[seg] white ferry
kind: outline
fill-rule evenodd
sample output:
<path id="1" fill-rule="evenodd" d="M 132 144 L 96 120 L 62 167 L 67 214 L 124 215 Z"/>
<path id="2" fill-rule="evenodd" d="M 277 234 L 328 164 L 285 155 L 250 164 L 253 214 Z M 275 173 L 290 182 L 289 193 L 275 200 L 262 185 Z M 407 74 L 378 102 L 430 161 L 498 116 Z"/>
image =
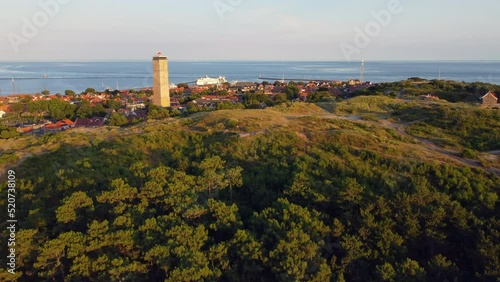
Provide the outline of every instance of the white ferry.
<path id="1" fill-rule="evenodd" d="M 220 76 L 217 78 L 211 78 L 207 76 L 203 77 L 196 80 L 196 85 L 200 86 L 207 85 L 219 85 L 227 82 L 226 78 L 221 76 Z"/>

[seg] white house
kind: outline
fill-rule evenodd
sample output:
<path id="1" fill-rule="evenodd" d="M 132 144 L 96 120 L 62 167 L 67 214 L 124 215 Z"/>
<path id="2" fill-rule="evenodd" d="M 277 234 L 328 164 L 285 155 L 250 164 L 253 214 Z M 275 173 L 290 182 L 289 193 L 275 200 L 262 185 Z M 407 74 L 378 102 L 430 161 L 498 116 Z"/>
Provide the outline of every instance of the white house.
<path id="1" fill-rule="evenodd" d="M 0 118 L 4 118 L 2 117 L 7 113 L 4 111 L 0 110 Z"/>

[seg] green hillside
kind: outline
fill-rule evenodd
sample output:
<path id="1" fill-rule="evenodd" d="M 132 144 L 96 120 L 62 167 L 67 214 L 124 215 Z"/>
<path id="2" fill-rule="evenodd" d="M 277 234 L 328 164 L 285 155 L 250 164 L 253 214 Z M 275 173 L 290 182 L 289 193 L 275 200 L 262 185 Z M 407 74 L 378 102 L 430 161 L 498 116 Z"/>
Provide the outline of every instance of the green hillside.
<path id="1" fill-rule="evenodd" d="M 0 257 L 0 281 L 358 281 L 496 281 L 500 275 L 500 220 L 499 215 L 500 151 L 500 114 L 498 110 L 482 109 L 472 105 L 360 96 L 340 103 L 288 104 L 262 110 L 232 110 L 198 113 L 186 118 L 158 120 L 124 128 L 79 129 L 41 137 L 26 137 L 0 141 L 0 167 L 16 172 L 16 216 L 18 223 L 16 238 L 17 269 L 14 277 L 6 271 L 7 255 Z M 0 201 L 3 211 L 8 203 L 5 195 Z M 3 227 L 0 238 L 8 238 L 8 231 Z M 6 254 L 6 244 L 1 245 L 2 254 Z"/>

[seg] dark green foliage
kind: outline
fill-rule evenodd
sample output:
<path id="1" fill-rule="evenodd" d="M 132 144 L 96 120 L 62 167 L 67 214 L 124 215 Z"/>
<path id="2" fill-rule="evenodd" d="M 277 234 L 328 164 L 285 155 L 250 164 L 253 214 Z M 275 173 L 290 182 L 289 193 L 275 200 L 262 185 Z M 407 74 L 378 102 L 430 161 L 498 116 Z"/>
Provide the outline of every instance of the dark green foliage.
<path id="1" fill-rule="evenodd" d="M 244 109 L 244 105 L 240 103 L 235 103 L 225 102 L 221 102 L 223 103 L 218 103 L 216 107 L 217 110 L 222 110 L 239 109 Z"/>
<path id="2" fill-rule="evenodd" d="M 104 105 L 107 108 L 112 109 L 116 111 L 122 107 L 122 103 L 120 101 L 114 100 L 107 100 Z"/>
<path id="3" fill-rule="evenodd" d="M 468 149 L 464 149 L 461 154 L 462 157 L 471 159 L 475 159 L 477 158 L 477 154 L 474 150 Z"/>
<path id="4" fill-rule="evenodd" d="M 326 98 L 331 98 L 332 96 L 332 94 L 330 92 L 326 91 L 317 91 L 319 92 L 315 92 L 309 93 L 308 98 L 308 102 L 318 102 Z"/>
<path id="5" fill-rule="evenodd" d="M 151 104 L 149 105 L 148 106 L 148 118 L 151 119 L 159 119 L 166 118 L 170 116 L 169 110 L 165 108 Z"/>
<path id="6" fill-rule="evenodd" d="M 24 109 L 24 105 L 22 103 L 18 102 L 19 103 L 15 103 L 10 106 L 11 111 L 12 111 L 20 115 Z"/>
<path id="7" fill-rule="evenodd" d="M 396 107 L 394 114 L 404 121 L 413 123 L 406 128 L 407 132 L 418 137 L 429 138 L 439 142 L 440 138 L 445 145 L 452 145 L 459 144 L 467 148 L 480 151 L 485 151 L 494 150 L 500 148 L 500 111 L 492 109 L 484 109 L 463 105 L 460 107 L 444 104 L 430 104 L 426 105 L 418 104 L 410 104 L 406 103 Z"/>
<path id="8" fill-rule="evenodd" d="M 0 139 L 8 139 L 13 138 L 19 136 L 19 133 L 17 132 L 15 128 L 9 127 L 4 126 L 6 125 L 0 124 Z"/>
<path id="9" fill-rule="evenodd" d="M 450 102 L 465 102 L 478 103 L 480 102 L 479 98 L 486 94 L 489 91 L 500 92 L 500 86 L 494 84 L 479 82 L 470 83 L 453 81 L 437 80 L 426 80 L 418 78 L 411 78 L 404 81 L 385 83 L 381 83 L 359 92 L 355 95 L 388 95 L 392 97 L 400 96 L 401 97 L 412 97 L 429 94 L 440 98 Z"/>
<path id="10" fill-rule="evenodd" d="M 244 97 L 244 103 L 247 108 L 251 108 L 253 109 L 262 107 L 262 105 L 267 105 L 269 106 L 273 104 L 273 102 L 271 98 L 267 95 L 260 93 L 246 93 Z"/>
<path id="11" fill-rule="evenodd" d="M 397 134 L 344 120 L 323 121 L 345 130 L 319 131 L 304 138 L 284 129 L 270 129 L 264 134 L 245 138 L 229 133 L 204 133 L 179 130 L 176 124 L 147 127 L 140 134 L 113 136 L 101 142 L 89 142 L 89 146 L 77 147 L 63 144 L 58 150 L 30 158 L 17 167 L 18 269 L 19 281 L 361 281 L 495 281 L 500 274 L 499 248 L 498 189 L 499 177 L 478 169 L 426 161 L 418 158 L 399 158 L 376 150 L 377 140 L 367 142 L 359 132 L 363 131 L 370 135 L 382 134 L 387 142 L 401 142 Z M 0 280 L 6 280 L 9 274 L 1 268 Z M 0 260 L 3 269 L 7 259 L 4 255 Z M 6 206 L 5 196 L 0 201 L 2 207 Z M 4 228 L 0 236 L 8 238 Z"/>
<path id="12" fill-rule="evenodd" d="M 109 121 L 109 125 L 112 126 L 121 126 L 128 125 L 129 123 L 128 119 L 123 115 L 118 113 L 113 113 L 110 117 Z"/>
<path id="13" fill-rule="evenodd" d="M 93 88 L 88 88 L 82 93 L 99 93 Z"/>
<path id="14" fill-rule="evenodd" d="M 290 82 L 286 87 L 285 93 L 288 99 L 289 100 L 293 100 L 298 98 L 299 96 L 299 91 L 298 87 L 293 84 L 295 83 Z"/>
<path id="15" fill-rule="evenodd" d="M 48 102 L 48 112 L 51 117 L 58 120 L 67 118 L 71 118 L 75 115 L 76 106 L 58 99 L 53 99 Z"/>
<path id="16" fill-rule="evenodd" d="M 79 118 L 92 118 L 90 117 L 98 116 L 102 117 L 106 115 L 106 110 L 103 105 L 100 104 L 93 106 L 86 100 L 82 100 L 76 112 L 76 117 Z"/>

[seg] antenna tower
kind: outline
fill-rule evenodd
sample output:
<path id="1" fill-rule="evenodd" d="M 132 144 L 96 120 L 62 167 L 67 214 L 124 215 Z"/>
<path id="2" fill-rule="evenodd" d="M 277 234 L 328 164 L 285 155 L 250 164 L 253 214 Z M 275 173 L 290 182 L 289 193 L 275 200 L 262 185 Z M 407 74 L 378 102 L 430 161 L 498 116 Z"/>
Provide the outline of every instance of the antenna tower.
<path id="1" fill-rule="evenodd" d="M 361 68 L 360 81 L 362 85 L 364 82 L 364 76 L 365 66 L 365 62 L 364 58 L 361 62 Z"/>

